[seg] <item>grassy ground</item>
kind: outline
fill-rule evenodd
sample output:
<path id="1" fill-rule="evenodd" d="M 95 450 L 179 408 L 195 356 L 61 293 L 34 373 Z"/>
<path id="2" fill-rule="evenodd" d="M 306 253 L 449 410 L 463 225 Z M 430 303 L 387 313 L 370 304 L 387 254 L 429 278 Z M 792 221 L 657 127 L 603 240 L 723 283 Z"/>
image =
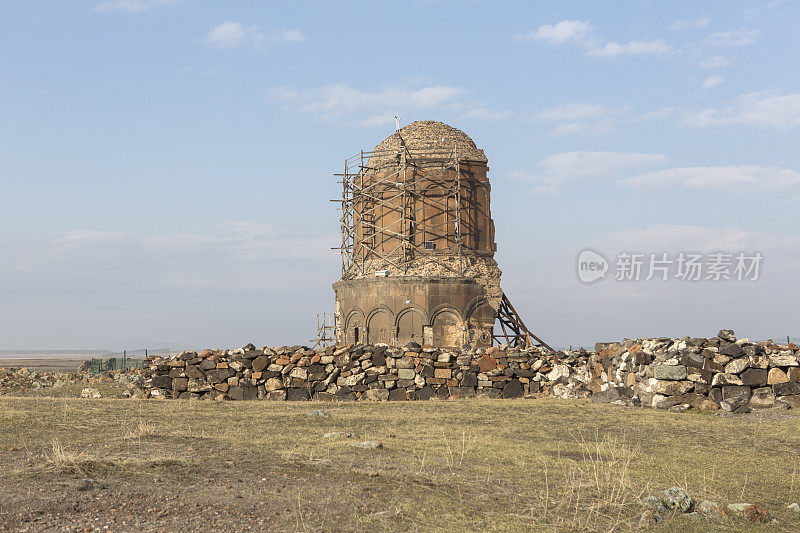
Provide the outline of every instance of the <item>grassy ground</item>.
<path id="1" fill-rule="evenodd" d="M 501 530 L 584 531 L 635 530 L 641 510 L 637 499 L 675 485 L 684 487 L 697 499 L 710 499 L 722 504 L 745 501 L 767 507 L 780 522 L 778 526 L 757 526 L 735 521 L 711 524 L 674 516 L 653 529 L 657 531 L 798 531 L 800 521 L 786 510 L 787 503 L 800 500 L 800 477 L 797 472 L 800 443 L 800 419 L 789 412 L 734 417 L 707 413 L 678 413 L 559 400 L 477 400 L 346 404 L 246 402 L 225 403 L 0 397 L 0 529 L 71 529 L 85 531 L 106 526 L 115 531 L 198 529 L 464 531 Z M 363 449 L 351 445 L 368 439 L 382 442 L 382 449 Z M 314 409 L 325 409 L 327 417 L 310 414 Z M 354 435 L 324 437 L 336 431 Z"/>

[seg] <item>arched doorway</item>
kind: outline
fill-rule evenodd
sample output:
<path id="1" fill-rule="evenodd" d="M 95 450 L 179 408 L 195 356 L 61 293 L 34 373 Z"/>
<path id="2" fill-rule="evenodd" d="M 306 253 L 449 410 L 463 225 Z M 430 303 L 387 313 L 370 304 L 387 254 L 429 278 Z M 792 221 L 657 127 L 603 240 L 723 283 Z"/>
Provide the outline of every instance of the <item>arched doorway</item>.
<path id="1" fill-rule="evenodd" d="M 364 341 L 364 315 L 360 310 L 356 309 L 349 314 L 346 322 L 344 335 L 345 343 L 348 344 L 356 344 Z"/>
<path id="2" fill-rule="evenodd" d="M 379 343 L 391 344 L 394 337 L 394 322 L 393 318 L 389 312 L 385 310 L 379 310 L 372 314 L 369 320 L 367 332 L 367 341 L 372 344 Z"/>
<path id="3" fill-rule="evenodd" d="M 414 308 L 410 308 L 402 312 L 398 320 L 398 344 L 402 346 L 411 342 L 423 343 L 423 325 L 426 321 L 424 314 L 420 311 Z"/>
<path id="4" fill-rule="evenodd" d="M 452 310 L 445 310 L 436 314 L 433 320 L 433 337 L 434 345 L 438 347 L 461 347 L 464 343 L 464 335 L 461 318 Z"/>

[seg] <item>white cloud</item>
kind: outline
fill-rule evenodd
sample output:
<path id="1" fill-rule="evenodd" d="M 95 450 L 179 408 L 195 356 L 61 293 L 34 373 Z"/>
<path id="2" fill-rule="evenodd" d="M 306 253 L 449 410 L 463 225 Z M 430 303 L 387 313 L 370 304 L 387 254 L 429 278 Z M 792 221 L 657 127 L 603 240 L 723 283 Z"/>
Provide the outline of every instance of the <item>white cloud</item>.
<path id="1" fill-rule="evenodd" d="M 541 25 L 537 29 L 526 34 L 517 34 L 516 39 L 521 42 L 541 41 L 555 45 L 570 43 L 586 44 L 592 41 L 593 28 L 589 21 L 569 20 L 563 20 L 553 25 Z"/>
<path id="2" fill-rule="evenodd" d="M 595 244 L 605 249 L 647 252 L 653 251 L 657 247 L 659 251 L 667 252 L 684 251 L 710 253 L 722 250 L 732 252 L 772 251 L 784 253 L 788 250 L 796 250 L 800 244 L 800 239 L 796 238 L 755 232 L 732 226 L 715 227 L 664 223 L 660 223 L 644 228 L 632 228 L 603 234 Z M 774 258 L 774 253 L 769 256 Z"/>
<path id="3" fill-rule="evenodd" d="M 719 75 L 715 75 L 707 78 L 706 79 L 703 84 L 703 89 L 710 89 L 718 86 L 724 82 L 725 78 Z"/>
<path id="4" fill-rule="evenodd" d="M 754 43 L 761 34 L 758 30 L 750 30 L 742 28 L 737 30 L 731 30 L 713 33 L 707 37 L 707 41 L 711 46 L 720 47 L 742 46 Z"/>
<path id="5" fill-rule="evenodd" d="M 692 189 L 708 189 L 750 193 L 761 192 L 775 192 L 789 189 L 800 188 L 800 173 L 793 170 L 774 167 L 746 166 L 711 166 L 707 167 L 683 167 L 654 171 L 617 181 L 621 184 L 639 190 L 665 188 Z"/>
<path id="6" fill-rule="evenodd" d="M 730 253 L 761 251 L 765 256 L 764 262 L 769 261 L 773 268 L 780 264 L 791 273 L 793 265 L 797 264 L 800 246 L 800 238 L 782 235 L 757 232 L 733 226 L 722 226 L 718 227 L 664 223 L 659 223 L 645 228 L 632 228 L 600 235 L 592 245 L 602 250 L 676 253 L 681 251 L 686 252 L 712 253 L 722 251 Z"/>
<path id="7" fill-rule="evenodd" d="M 680 108 L 674 106 L 670 106 L 639 114 L 631 118 L 631 122 L 639 122 L 651 120 L 656 120 L 664 118 L 673 114 L 677 112 Z"/>
<path id="8" fill-rule="evenodd" d="M 489 122 L 496 122 L 508 119 L 514 117 L 516 114 L 508 110 L 500 111 L 496 111 L 482 107 L 472 107 L 461 115 L 462 118 L 467 119 L 477 119 Z"/>
<path id="9" fill-rule="evenodd" d="M 704 17 L 694 19 L 674 22 L 668 26 L 668 29 L 675 31 L 689 28 L 698 29 L 704 28 L 709 25 L 710 19 Z"/>
<path id="10" fill-rule="evenodd" d="M 280 30 L 273 35 L 273 40 L 289 43 L 301 42 L 305 40 L 306 38 L 304 34 L 298 30 L 294 29 L 283 29 L 285 30 Z"/>
<path id="11" fill-rule="evenodd" d="M 684 118 L 682 122 L 685 125 L 699 127 L 731 125 L 750 125 L 764 127 L 790 128 L 800 125 L 800 94 L 776 95 L 761 93 L 750 93 L 737 98 L 724 108 L 711 108 L 688 114 Z"/>
<path id="12" fill-rule="evenodd" d="M 312 115 L 322 120 L 331 120 L 346 117 L 353 118 L 355 125 L 374 126 L 393 122 L 393 115 L 407 116 L 416 112 L 434 110 L 465 110 L 469 113 L 468 104 L 462 100 L 467 93 L 466 89 L 456 86 L 436 85 L 417 87 L 392 86 L 373 91 L 360 90 L 352 87 L 345 83 L 338 83 L 311 90 L 302 90 L 291 87 L 277 87 L 267 91 L 267 97 L 294 110 Z M 481 118 L 481 111 L 474 113 L 473 118 Z"/>
<path id="13" fill-rule="evenodd" d="M 615 122 L 608 120 L 598 120 L 600 121 L 586 122 L 577 121 L 561 123 L 554 127 L 548 134 L 551 137 L 564 137 L 578 135 L 599 135 L 615 130 Z"/>
<path id="14" fill-rule="evenodd" d="M 114 0 L 102 2 L 93 9 L 100 12 L 119 11 L 133 13 L 143 12 L 163 5 L 178 4 L 186 0 Z"/>
<path id="15" fill-rule="evenodd" d="M 380 126 L 390 125 L 395 123 L 394 115 L 391 111 L 386 113 L 369 116 L 365 118 L 357 120 L 353 123 L 357 126 L 370 128 Z"/>
<path id="16" fill-rule="evenodd" d="M 719 55 L 711 55 L 697 62 L 697 66 L 702 69 L 709 69 L 726 67 L 731 65 L 730 61 L 724 57 Z"/>
<path id="17" fill-rule="evenodd" d="M 633 41 L 623 44 L 612 42 L 606 44 L 589 50 L 587 54 L 590 56 L 601 57 L 612 57 L 628 55 L 665 55 L 673 51 L 673 47 L 669 45 L 662 39 L 657 40 L 643 41 Z"/>
<path id="18" fill-rule="evenodd" d="M 550 155 L 540 162 L 539 170 L 533 173 L 513 172 L 512 178 L 536 183 L 535 193 L 558 192 L 562 186 L 567 184 L 600 181 L 612 182 L 636 190 L 680 189 L 685 190 L 715 190 L 746 193 L 764 193 L 787 192 L 791 194 L 800 192 L 800 172 L 790 169 L 768 166 L 743 165 L 739 166 L 711 166 L 681 167 L 653 170 L 669 162 L 667 155 L 653 154 L 595 151 L 576 151 Z"/>
<path id="19" fill-rule="evenodd" d="M 585 50 L 586 55 L 596 57 L 614 57 L 626 55 L 664 55 L 673 51 L 673 47 L 667 44 L 663 39 L 631 41 L 623 44 L 612 42 L 602 43 L 594 34 L 594 29 L 589 21 L 571 20 L 565 19 L 553 25 L 540 25 L 536 30 L 523 34 L 517 34 L 515 37 L 518 42 L 543 42 L 553 45 L 575 45 Z"/>
<path id="20" fill-rule="evenodd" d="M 146 251 L 148 253 L 218 253 L 232 255 L 243 260 L 261 260 L 279 255 L 285 258 L 321 258 L 329 256 L 329 245 L 335 237 L 305 235 L 289 229 L 250 221 L 229 221 L 217 225 L 207 232 L 182 234 L 150 234 L 87 230 L 77 230 L 69 231 L 53 243 L 55 251 L 70 251 L 90 248 L 116 246 Z"/>
<path id="21" fill-rule="evenodd" d="M 252 28 L 246 28 L 239 22 L 226 21 L 219 24 L 209 31 L 205 38 L 205 42 L 213 46 L 221 48 L 235 47 L 241 45 L 247 35 L 253 31 Z"/>
<path id="22" fill-rule="evenodd" d="M 575 135 L 597 135 L 613 130 L 617 124 L 629 111 L 629 107 L 610 108 L 602 105 L 577 102 L 572 102 L 536 112 L 531 116 L 535 119 L 545 122 L 553 122 L 557 123 L 549 133 L 550 137 L 559 137 Z"/>
<path id="23" fill-rule="evenodd" d="M 558 192 L 562 186 L 568 183 L 575 183 L 617 179 L 622 174 L 628 173 L 633 170 L 652 167 L 666 163 L 668 159 L 665 155 L 657 154 L 628 153 L 605 151 L 576 151 L 550 155 L 540 162 L 540 170 L 535 173 L 525 173 L 519 172 L 512 174 L 512 178 L 535 182 L 536 186 L 532 191 L 536 193 L 545 193 Z"/>
<path id="24" fill-rule="evenodd" d="M 299 43 L 305 40 L 305 35 L 297 29 L 286 29 L 269 32 L 262 32 L 257 26 L 246 27 L 238 22 L 226 21 L 217 25 L 208 32 L 204 39 L 207 44 L 219 48 L 232 48 L 244 45 L 250 45 L 258 47 L 264 47 L 272 43 L 283 44 Z"/>

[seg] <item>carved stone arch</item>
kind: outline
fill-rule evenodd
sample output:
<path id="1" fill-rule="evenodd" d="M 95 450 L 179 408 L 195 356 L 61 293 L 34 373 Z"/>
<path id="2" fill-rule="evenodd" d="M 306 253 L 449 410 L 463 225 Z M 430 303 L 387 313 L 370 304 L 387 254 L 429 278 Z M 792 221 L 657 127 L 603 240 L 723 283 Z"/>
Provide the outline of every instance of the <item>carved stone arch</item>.
<path id="1" fill-rule="evenodd" d="M 402 346 L 410 342 L 415 342 L 423 344 L 423 326 L 428 325 L 426 314 L 420 309 L 416 307 L 409 307 L 402 310 L 398 313 L 396 321 L 397 329 L 397 343 Z"/>
<path id="2" fill-rule="evenodd" d="M 497 316 L 497 312 L 483 296 L 472 301 L 468 307 L 467 316 L 467 325 L 469 336 L 468 342 L 473 345 L 478 346 L 491 346 L 492 342 L 492 329 Z"/>
<path id="3" fill-rule="evenodd" d="M 365 327 L 365 317 L 363 311 L 358 308 L 353 308 L 348 314 L 345 323 L 344 341 L 346 344 L 355 343 L 362 343 L 365 341 L 364 337 Z"/>
<path id="4" fill-rule="evenodd" d="M 433 323 L 436 315 L 444 311 L 451 311 L 456 314 L 459 319 L 463 321 L 463 316 L 462 311 L 450 303 L 444 303 L 437 306 L 431 310 L 430 314 L 431 318 L 430 322 Z"/>
<path id="5" fill-rule="evenodd" d="M 367 318 L 367 330 L 366 341 L 372 344 L 379 343 L 392 344 L 394 340 L 396 328 L 393 314 L 389 308 L 385 306 L 380 306 L 372 311 Z"/>
<path id="6" fill-rule="evenodd" d="M 467 339 L 464 330 L 464 322 L 458 310 L 451 306 L 440 306 L 441 308 L 435 312 L 431 321 L 433 345 L 439 347 L 454 347 L 461 348 Z"/>

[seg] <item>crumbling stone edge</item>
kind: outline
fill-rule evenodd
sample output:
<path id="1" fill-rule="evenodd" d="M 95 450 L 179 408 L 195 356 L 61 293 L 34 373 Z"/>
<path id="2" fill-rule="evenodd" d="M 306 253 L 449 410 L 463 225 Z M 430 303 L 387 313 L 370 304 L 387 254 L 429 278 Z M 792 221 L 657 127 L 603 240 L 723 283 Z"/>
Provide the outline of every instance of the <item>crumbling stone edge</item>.
<path id="1" fill-rule="evenodd" d="M 800 408 L 800 355 L 797 345 L 768 341 L 754 342 L 736 338 L 732 330 L 722 330 L 714 338 L 654 338 L 595 344 L 595 350 L 563 350 L 555 354 L 539 348 L 525 349 L 498 347 L 460 351 L 411 343 L 403 348 L 384 345 L 349 345 L 312 350 L 304 347 L 257 348 L 251 344 L 235 350 L 185 351 L 172 357 L 151 356 L 145 360 L 139 381 L 128 388 L 127 396 L 138 398 L 229 400 L 369 400 L 376 401 L 448 399 L 472 397 L 509 398 L 551 396 L 562 398 L 590 398 L 594 402 L 637 405 L 680 411 L 688 409 L 721 409 L 739 414 L 753 409 Z"/>

